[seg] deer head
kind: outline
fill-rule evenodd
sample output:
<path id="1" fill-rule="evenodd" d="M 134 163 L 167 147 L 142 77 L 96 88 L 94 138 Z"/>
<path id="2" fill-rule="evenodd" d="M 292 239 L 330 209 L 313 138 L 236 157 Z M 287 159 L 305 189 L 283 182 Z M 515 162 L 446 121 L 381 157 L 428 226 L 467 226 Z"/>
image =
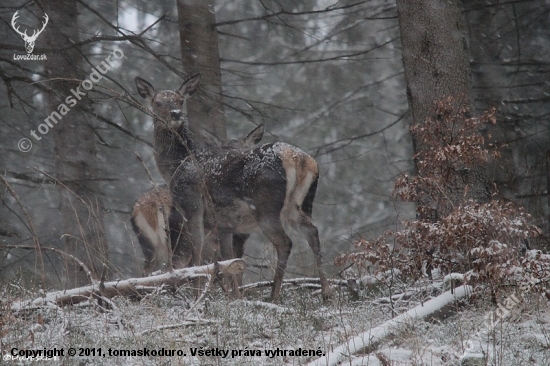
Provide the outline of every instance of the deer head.
<path id="1" fill-rule="evenodd" d="M 156 91 L 154 87 L 148 82 L 138 77 L 135 78 L 136 85 L 138 92 L 143 98 L 148 99 L 152 108 L 154 120 L 154 133 L 155 159 L 160 172 L 165 181 L 169 183 L 175 170 L 179 165 L 181 160 L 185 156 L 195 147 L 189 129 L 187 118 L 186 100 L 195 93 L 200 82 L 200 73 L 185 81 L 180 88 L 174 91 L 172 90 Z"/>
<path id="2" fill-rule="evenodd" d="M 16 21 L 19 16 L 18 11 L 12 16 L 11 24 L 13 29 L 21 36 L 25 43 L 25 47 L 28 54 L 32 53 L 34 48 L 36 39 L 42 32 L 46 26 L 48 22 L 49 18 L 47 14 L 43 15 L 45 20 L 40 30 L 34 30 L 31 36 L 27 35 L 27 29 L 24 33 L 19 30 L 19 26 L 16 26 Z"/>
<path id="3" fill-rule="evenodd" d="M 194 145 L 189 131 L 185 105 L 185 100 L 195 91 L 200 78 L 196 76 L 188 80 L 176 91 L 157 91 L 145 80 L 136 77 L 136 83 L 140 96 L 150 99 L 155 119 L 154 144 L 157 166 L 169 186 L 173 201 L 185 218 L 182 228 L 182 239 L 184 246 L 191 249 L 193 265 L 202 264 L 203 252 L 205 245 L 205 230 L 214 229 L 218 234 L 221 259 L 227 259 L 238 251 L 232 250 L 231 237 L 247 235 L 255 231 L 262 231 L 275 248 L 278 256 L 271 296 L 274 301 L 278 299 L 292 246 L 292 242 L 282 223 L 287 222 L 296 230 L 304 234 L 315 256 L 323 297 L 329 297 L 330 286 L 323 268 L 318 229 L 311 221 L 312 207 L 319 176 L 318 166 L 313 157 L 296 147 L 282 142 L 270 143 L 254 148 L 238 148 L 239 142 L 232 141 L 219 147 L 206 146 L 201 148 Z M 255 131 L 244 140 L 258 141 Z"/>
<path id="4" fill-rule="evenodd" d="M 163 123 L 168 128 L 178 128 L 186 121 L 187 115 L 186 101 L 197 89 L 201 78 L 200 73 L 186 80 L 178 90 L 156 91 L 150 83 L 138 77 L 135 79 L 137 88 L 140 96 L 150 100 L 155 119 L 155 123 Z"/>

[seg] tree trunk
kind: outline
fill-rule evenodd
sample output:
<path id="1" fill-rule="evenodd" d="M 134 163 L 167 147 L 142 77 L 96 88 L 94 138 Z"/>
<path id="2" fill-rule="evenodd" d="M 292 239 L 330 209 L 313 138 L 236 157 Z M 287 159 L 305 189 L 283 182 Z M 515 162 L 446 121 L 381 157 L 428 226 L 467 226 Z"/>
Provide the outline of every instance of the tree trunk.
<path id="1" fill-rule="evenodd" d="M 487 167 L 492 179 L 498 188 L 500 195 L 516 202 L 526 208 L 533 217 L 533 222 L 542 229 L 545 234 L 534 242 L 544 243 L 544 237 L 550 237 L 550 226 L 545 218 L 549 208 L 545 201 L 545 146 L 550 146 L 549 121 L 546 117 L 550 111 L 547 95 L 550 90 L 549 75 L 545 54 L 550 26 L 549 18 L 537 16 L 541 8 L 540 2 L 503 2 L 496 0 L 486 1 L 482 4 L 471 0 L 465 2 L 464 11 L 469 29 L 469 45 L 476 107 L 479 111 L 495 105 L 498 109 L 499 123 L 485 131 L 503 146 L 499 149 L 501 156 Z"/>
<path id="2" fill-rule="evenodd" d="M 435 103 L 450 96 L 454 96 L 461 106 L 473 110 L 471 75 L 468 59 L 467 45 L 464 33 L 464 25 L 459 1 L 415 0 L 397 0 L 398 17 L 400 26 L 404 68 L 407 87 L 407 96 L 412 119 L 412 125 L 422 124 L 429 117 L 436 119 L 435 110 Z M 485 167 L 478 167 L 461 172 L 461 176 L 451 180 L 460 181 L 463 187 L 450 187 L 448 194 L 452 207 L 457 205 L 465 198 L 472 198 L 478 201 L 484 201 L 491 197 L 487 188 Z M 447 214 L 449 210 L 437 208 L 437 202 L 418 202 L 420 206 L 432 209 L 420 214 L 421 218 L 434 220 Z M 422 142 L 413 137 L 413 146 L 416 154 L 424 149 Z M 468 195 L 464 198 L 464 188 L 467 184 Z M 417 164 L 417 174 L 423 174 L 419 169 Z"/>
<path id="3" fill-rule="evenodd" d="M 73 96 L 71 90 L 84 92 L 80 82 L 87 79 L 90 67 L 83 68 L 83 59 L 79 48 L 69 46 L 78 40 L 78 15 L 76 1 L 48 0 L 42 2 L 45 11 L 51 20 L 44 34 L 47 49 L 56 51 L 47 52 L 45 68 L 53 92 L 48 95 L 49 117 L 56 111 L 61 118 L 56 118 L 56 123 L 49 128 L 48 135 L 42 138 L 52 138 L 55 143 L 54 155 L 56 176 L 63 184 L 59 184 L 62 241 L 65 251 L 87 264 L 97 277 L 102 273 L 102 263 L 107 263 L 107 247 L 103 225 L 103 210 L 101 201 L 98 197 L 99 185 L 91 178 L 96 178 L 100 170 L 96 153 L 95 138 L 92 123 L 81 109 L 90 107 L 90 101 L 87 96 L 74 97 L 76 105 L 69 104 L 65 99 L 69 96 Z M 71 287 L 88 283 L 86 275 L 74 262 L 68 262 L 65 267 L 66 273 L 66 285 Z"/>
<path id="4" fill-rule="evenodd" d="M 186 70 L 189 76 L 199 73 L 202 75 L 200 88 L 197 96 L 188 100 L 187 105 L 191 128 L 200 144 L 202 139 L 200 132 L 201 127 L 212 133 L 221 139 L 225 139 L 226 135 L 223 106 L 221 100 L 221 75 L 218 45 L 218 34 L 215 25 L 214 0 L 203 1 L 199 0 L 178 0 L 178 12 L 182 58 Z"/>

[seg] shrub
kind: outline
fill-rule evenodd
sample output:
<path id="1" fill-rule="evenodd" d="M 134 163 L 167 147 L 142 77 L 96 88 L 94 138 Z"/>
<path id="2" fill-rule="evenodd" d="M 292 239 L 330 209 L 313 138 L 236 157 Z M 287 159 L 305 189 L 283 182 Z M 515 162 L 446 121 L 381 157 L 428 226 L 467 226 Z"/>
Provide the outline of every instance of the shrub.
<path id="1" fill-rule="evenodd" d="M 500 157 L 495 146 L 486 142 L 479 129 L 484 125 L 496 123 L 495 108 L 476 118 L 470 117 L 467 109 L 460 106 L 459 99 L 449 98 L 437 103 L 435 109 L 435 119 L 428 118 L 424 124 L 411 127 L 411 132 L 417 143 L 415 159 L 417 175 L 413 176 L 405 174 L 396 179 L 394 194 L 404 200 L 417 202 L 418 219 L 403 223 L 403 229 L 396 231 L 389 231 L 371 241 L 361 237 L 355 244 L 359 251 L 342 255 L 335 260 L 337 265 L 352 263 L 362 265 L 369 263 L 374 265 L 377 272 L 384 272 L 394 268 L 413 280 L 417 280 L 424 276 L 431 276 L 432 269 L 436 268 L 443 274 L 454 272 L 464 273 L 466 282 L 473 285 L 489 285 L 494 302 L 499 288 L 510 285 L 521 286 L 527 290 L 541 292 L 550 298 L 547 284 L 550 279 L 550 256 L 534 250 L 526 251 L 527 240 L 540 235 L 541 229 L 529 224 L 531 216 L 515 203 L 494 199 L 495 195 L 487 192 L 490 188 L 487 182 L 475 182 L 471 179 L 481 176 L 474 173 L 485 165 L 490 157 Z"/>

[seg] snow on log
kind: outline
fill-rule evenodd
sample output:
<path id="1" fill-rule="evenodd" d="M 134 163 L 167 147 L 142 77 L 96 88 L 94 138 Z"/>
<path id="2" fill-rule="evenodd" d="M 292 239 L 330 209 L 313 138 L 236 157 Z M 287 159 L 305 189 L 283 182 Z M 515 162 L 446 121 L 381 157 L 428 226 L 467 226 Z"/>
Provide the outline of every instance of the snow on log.
<path id="1" fill-rule="evenodd" d="M 11 310 L 15 312 L 36 307 L 45 306 L 59 306 L 75 304 L 85 301 L 95 296 L 98 297 L 109 298 L 119 295 L 131 295 L 140 293 L 148 290 L 152 290 L 161 285 L 182 286 L 188 279 L 210 275 L 216 275 L 216 271 L 224 274 L 235 275 L 243 272 L 246 267 L 246 262 L 239 258 L 202 266 L 184 268 L 153 276 L 106 282 L 102 283 L 96 282 L 90 285 L 72 289 L 50 292 L 36 299 L 12 303 Z"/>
<path id="2" fill-rule="evenodd" d="M 386 337 L 390 336 L 397 326 L 401 323 L 416 319 L 426 319 L 438 313 L 444 313 L 450 310 L 448 307 L 454 305 L 455 301 L 466 296 L 472 292 L 472 287 L 466 285 L 455 288 L 454 293 L 448 291 L 394 318 L 355 337 L 346 343 L 339 346 L 324 356 L 309 363 L 308 366 L 335 366 L 347 360 L 350 355 L 365 351 L 370 354 Z"/>

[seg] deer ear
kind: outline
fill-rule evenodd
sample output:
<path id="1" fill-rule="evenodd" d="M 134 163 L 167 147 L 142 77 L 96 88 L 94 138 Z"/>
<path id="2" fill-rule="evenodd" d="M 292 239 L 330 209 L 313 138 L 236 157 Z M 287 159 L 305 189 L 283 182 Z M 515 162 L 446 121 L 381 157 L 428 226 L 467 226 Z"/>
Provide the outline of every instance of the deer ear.
<path id="1" fill-rule="evenodd" d="M 184 82 L 177 92 L 182 96 L 186 98 L 192 95 L 198 88 L 200 82 L 201 76 L 200 74 L 196 74 Z"/>
<path id="2" fill-rule="evenodd" d="M 260 125 L 250 132 L 243 141 L 243 145 L 246 147 L 251 147 L 261 141 L 263 137 L 265 129 L 265 125 L 264 124 L 260 124 Z"/>
<path id="3" fill-rule="evenodd" d="M 147 97 L 151 98 L 154 96 L 155 90 L 153 86 L 148 82 L 141 78 L 137 77 L 136 76 L 135 81 L 138 92 L 142 98 L 147 98 Z"/>

